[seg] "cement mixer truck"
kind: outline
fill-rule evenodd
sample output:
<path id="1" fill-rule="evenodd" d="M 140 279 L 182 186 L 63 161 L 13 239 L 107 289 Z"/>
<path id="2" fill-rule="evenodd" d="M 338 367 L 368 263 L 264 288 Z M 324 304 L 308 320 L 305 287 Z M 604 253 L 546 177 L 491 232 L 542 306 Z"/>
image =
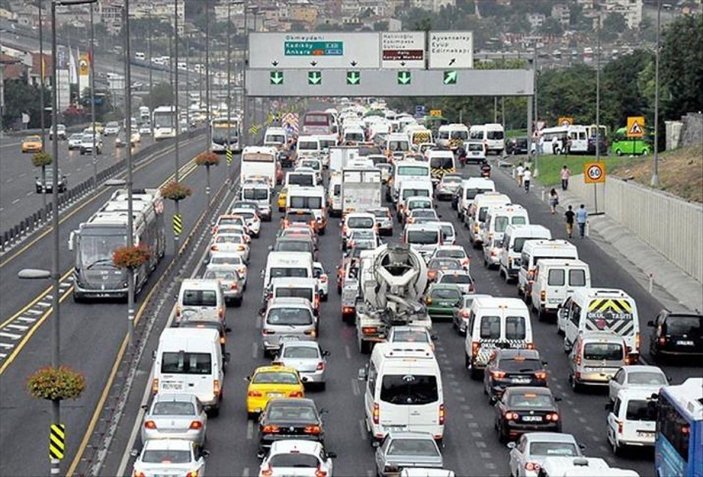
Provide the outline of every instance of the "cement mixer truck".
<path id="1" fill-rule="evenodd" d="M 432 323 L 422 299 L 427 283 L 427 271 L 425 261 L 421 255 L 406 245 L 384 245 L 374 250 L 363 251 L 359 259 L 359 294 L 356 307 L 357 342 L 361 353 L 369 353 L 374 343 L 385 341 L 390 327 L 400 325 L 420 325 L 431 329 Z"/>

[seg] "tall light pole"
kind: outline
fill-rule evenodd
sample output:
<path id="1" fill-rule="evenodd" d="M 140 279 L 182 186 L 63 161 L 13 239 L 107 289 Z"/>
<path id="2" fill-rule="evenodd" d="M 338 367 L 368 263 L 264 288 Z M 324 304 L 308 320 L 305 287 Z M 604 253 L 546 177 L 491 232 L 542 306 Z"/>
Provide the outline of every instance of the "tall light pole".
<path id="1" fill-rule="evenodd" d="M 38 0 L 38 7 L 39 29 L 40 73 L 40 117 L 41 137 L 42 151 L 46 151 L 45 110 L 45 65 L 43 43 L 43 31 L 42 8 L 43 0 Z M 42 200 L 44 213 L 46 213 L 47 206 L 46 191 L 46 167 L 42 167 L 42 175 L 41 179 L 42 193 Z"/>
<path id="2" fill-rule="evenodd" d="M 178 6 L 179 0 L 174 0 L 174 32 L 175 36 L 174 49 L 174 54 L 176 67 L 174 73 L 174 118 L 176 131 L 175 136 L 175 146 L 174 153 L 175 167 L 174 178 L 176 182 L 179 182 L 179 139 L 180 131 L 179 108 L 179 80 L 178 63 L 179 55 L 178 44 L 179 40 L 178 27 Z M 178 252 L 179 234 L 174 234 L 174 257 Z M 175 204 L 176 209 L 175 212 L 177 217 L 179 214 L 179 201 L 176 199 Z"/>
<path id="3" fill-rule="evenodd" d="M 129 8 L 129 0 L 124 0 L 124 43 L 125 93 L 126 137 L 129 142 L 126 152 L 127 176 L 126 184 L 127 192 L 127 246 L 131 248 L 134 244 L 133 229 L 133 178 L 131 144 L 131 130 L 132 126 L 131 117 L 131 69 L 130 60 L 131 56 L 130 49 Z M 131 267 L 127 269 L 128 279 L 128 333 L 129 345 L 133 343 L 134 325 L 134 296 L 135 294 L 134 271 Z"/>
<path id="4" fill-rule="evenodd" d="M 541 145 L 540 143 L 539 126 L 538 103 L 538 76 L 537 57 L 538 59 L 537 50 L 537 43 L 535 42 L 533 54 L 533 64 L 535 76 L 534 81 L 534 110 L 535 130 L 535 134 L 537 142 L 535 146 L 535 162 L 533 168 L 533 176 L 536 177 L 539 175 L 538 165 Z"/>
<path id="5" fill-rule="evenodd" d="M 153 111 L 153 82 L 152 73 L 153 69 L 152 52 L 152 22 L 151 9 L 148 9 L 148 39 L 147 37 L 148 56 L 149 87 L 150 107 Z M 150 125 L 151 135 L 152 141 L 154 141 L 154 127 L 153 120 L 148 121 Z M 130 145 L 131 143 L 131 137 L 130 140 Z"/>
<path id="6" fill-rule="evenodd" d="M 93 186 L 96 193 L 97 193 L 97 173 L 96 140 L 96 135 L 95 96 L 95 80 L 94 57 L 94 36 L 95 32 L 94 25 L 94 5 L 90 4 L 90 53 L 89 57 L 90 73 L 91 106 L 92 136 L 92 149 L 91 154 L 93 169 Z"/>
<path id="7" fill-rule="evenodd" d="M 657 11 L 656 36 L 655 67 L 655 94 L 654 117 L 654 135 L 653 158 L 653 174 L 651 180 L 651 185 L 657 188 L 660 184 L 659 174 L 658 147 L 658 141 L 659 109 L 659 81 L 660 59 L 660 38 L 662 1 L 658 0 Z"/>
<path id="8" fill-rule="evenodd" d="M 227 54 L 226 58 L 227 66 L 227 121 L 228 125 L 227 130 L 227 149 L 226 153 L 228 156 L 232 153 L 230 144 L 231 134 L 231 112 L 232 108 L 231 99 L 231 7 L 232 1 L 228 0 L 227 7 Z M 228 163 L 228 169 L 233 169 L 231 163 Z M 230 171 L 230 179 L 233 179 L 233 173 Z"/>
<path id="9" fill-rule="evenodd" d="M 601 24 L 600 3 L 598 6 L 597 29 L 596 67 L 596 133 L 595 137 L 596 161 L 600 162 L 600 70 L 601 48 Z M 594 184 L 594 212 L 598 213 L 597 190 L 597 184 Z"/>
<path id="10" fill-rule="evenodd" d="M 205 0 L 206 10 L 206 26 L 205 51 L 206 93 L 206 116 L 207 138 L 206 149 L 210 150 L 212 143 L 211 116 L 210 89 L 210 70 L 209 47 L 209 33 L 210 29 L 209 24 L 209 8 L 210 0 Z M 207 205 L 208 209 L 210 206 L 211 194 L 209 180 L 206 186 Z"/>

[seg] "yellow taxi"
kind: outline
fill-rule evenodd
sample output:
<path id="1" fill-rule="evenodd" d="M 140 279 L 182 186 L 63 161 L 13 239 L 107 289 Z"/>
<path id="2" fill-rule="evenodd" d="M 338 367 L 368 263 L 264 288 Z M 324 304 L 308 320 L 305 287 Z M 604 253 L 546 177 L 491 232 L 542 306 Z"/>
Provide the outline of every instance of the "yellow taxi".
<path id="1" fill-rule="evenodd" d="M 287 187 L 283 187 L 280 191 L 278 196 L 277 203 L 278 208 L 279 212 L 281 212 L 285 211 L 286 207 L 287 197 Z"/>
<path id="2" fill-rule="evenodd" d="M 296 369 L 280 365 L 273 364 L 269 366 L 264 366 L 257 368 L 253 374 L 247 378 L 249 384 L 247 390 L 247 413 L 250 418 L 254 417 L 263 411 L 270 399 L 288 397 L 304 397 L 304 389 L 302 381 Z"/>
<path id="3" fill-rule="evenodd" d="M 21 145 L 21 149 L 22 153 L 34 153 L 42 151 L 42 144 L 41 137 L 37 135 L 26 136 Z"/>

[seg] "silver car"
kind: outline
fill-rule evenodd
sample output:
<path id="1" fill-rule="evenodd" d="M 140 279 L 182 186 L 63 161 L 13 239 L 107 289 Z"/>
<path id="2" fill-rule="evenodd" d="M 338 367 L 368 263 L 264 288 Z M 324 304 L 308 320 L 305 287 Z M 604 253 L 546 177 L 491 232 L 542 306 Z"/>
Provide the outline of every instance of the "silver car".
<path id="1" fill-rule="evenodd" d="M 475 292 L 475 283 L 468 271 L 462 270 L 452 270 L 448 271 L 438 271 L 437 283 L 442 284 L 455 284 L 461 291 L 462 295 L 467 295 Z"/>
<path id="2" fill-rule="evenodd" d="M 285 297 L 287 298 L 274 298 L 270 302 L 263 321 L 262 330 L 262 335 L 264 354 L 276 352 L 280 349 L 282 342 L 291 337 L 295 337 L 302 341 L 315 341 L 317 337 L 317 320 L 309 301 L 303 298 Z"/>
<path id="3" fill-rule="evenodd" d="M 330 352 L 322 350 L 317 342 L 313 341 L 302 341 L 290 339 L 283 342 L 275 361 L 282 364 L 284 366 L 296 369 L 300 375 L 304 384 L 316 384 L 320 389 L 324 390 L 326 383 L 326 358 Z"/>
<path id="4" fill-rule="evenodd" d="M 452 196 L 457 189 L 461 183 L 462 179 L 463 179 L 461 175 L 445 174 L 440 181 L 437 186 L 435 190 L 435 195 L 438 200 L 450 200 Z"/>
<path id="5" fill-rule="evenodd" d="M 246 290 L 248 274 L 248 268 L 241 255 L 234 252 L 211 252 L 209 259 L 208 265 L 227 265 L 234 266 L 239 274 L 243 281 L 243 291 Z"/>
<path id="6" fill-rule="evenodd" d="M 135 462 L 132 475 L 148 477 L 180 475 L 195 475 L 203 477 L 205 469 L 205 458 L 209 453 L 201 448 L 191 441 L 180 439 L 152 439 L 146 441 L 142 450 Z"/>
<path id="7" fill-rule="evenodd" d="M 141 431 L 141 439 L 145 444 L 148 440 L 159 439 L 182 439 L 190 441 L 202 447 L 205 440 L 207 423 L 207 416 L 202 405 L 196 396 L 192 394 L 170 393 L 160 393 L 155 395 L 151 406 L 145 416 Z"/>
<path id="8" fill-rule="evenodd" d="M 243 298 L 244 284 L 244 279 L 239 274 L 235 265 L 219 265 L 209 264 L 206 268 L 202 278 L 207 279 L 219 280 L 226 304 L 232 303 L 235 306 L 241 306 Z"/>
<path id="9" fill-rule="evenodd" d="M 415 432 L 390 432 L 380 445 L 376 443 L 375 459 L 377 475 L 382 477 L 397 476 L 403 468 L 410 467 L 435 468 L 441 469 L 443 465 L 443 457 L 431 433 Z"/>

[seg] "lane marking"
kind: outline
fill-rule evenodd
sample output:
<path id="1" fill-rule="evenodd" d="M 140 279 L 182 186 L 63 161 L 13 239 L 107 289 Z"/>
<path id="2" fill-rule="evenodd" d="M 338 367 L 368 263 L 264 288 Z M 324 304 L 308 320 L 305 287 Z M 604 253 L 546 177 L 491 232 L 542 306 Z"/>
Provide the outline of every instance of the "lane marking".
<path id="1" fill-rule="evenodd" d="M 13 334 L 12 333 L 0 332 L 0 336 L 2 337 L 6 337 L 15 340 L 17 340 L 21 338 L 21 335 Z"/>
<path id="2" fill-rule="evenodd" d="M 361 419 L 359 420 L 361 439 L 365 442 L 368 438 L 365 424 L 363 419 Z"/>
<path id="3" fill-rule="evenodd" d="M 12 205 L 14 205 L 20 202 L 21 199 L 17 198 L 19 199 L 16 199 L 12 201 Z"/>
<path id="4" fill-rule="evenodd" d="M 475 441 L 475 443 L 476 447 L 481 448 L 487 448 L 487 445 L 485 441 Z"/>
<path id="5" fill-rule="evenodd" d="M 252 440 L 253 438 L 253 422 L 252 420 L 248 420 L 247 423 L 247 427 L 246 436 L 247 440 Z"/>
<path id="6" fill-rule="evenodd" d="M 480 438 L 482 437 L 482 433 L 481 432 L 473 431 L 471 433 L 474 438 Z"/>
<path id="7" fill-rule="evenodd" d="M 352 359 L 350 347 L 347 345 L 345 345 L 345 351 L 346 357 L 349 361 L 350 360 Z"/>
<path id="8" fill-rule="evenodd" d="M 257 342 L 253 342 L 252 345 L 252 358 L 256 358 L 258 353 L 258 344 Z"/>
<path id="9" fill-rule="evenodd" d="M 14 324 L 9 324 L 5 327 L 15 329 L 22 331 L 26 331 L 29 327 L 30 326 L 16 324 L 12 323 Z"/>
<path id="10" fill-rule="evenodd" d="M 42 301 L 36 304 L 38 305 L 38 306 L 46 308 L 51 306 L 51 304 L 50 302 Z"/>
<path id="11" fill-rule="evenodd" d="M 351 380 L 351 384 L 353 393 L 355 396 L 359 396 L 360 394 L 360 389 L 359 384 L 357 379 L 352 378 Z"/>
<path id="12" fill-rule="evenodd" d="M 34 309 L 27 310 L 27 312 L 28 313 L 35 315 L 40 315 L 44 312 Z M 22 319 L 22 317 L 18 318 L 16 319 Z"/>
<path id="13" fill-rule="evenodd" d="M 247 467 L 243 469 L 242 473 L 242 477 L 249 477 L 250 472 L 250 468 L 248 467 Z"/>
<path id="14" fill-rule="evenodd" d="M 6 343 L 4 343 L 0 342 L 0 347 L 7 349 L 15 348 L 14 347 L 14 345 Z"/>

